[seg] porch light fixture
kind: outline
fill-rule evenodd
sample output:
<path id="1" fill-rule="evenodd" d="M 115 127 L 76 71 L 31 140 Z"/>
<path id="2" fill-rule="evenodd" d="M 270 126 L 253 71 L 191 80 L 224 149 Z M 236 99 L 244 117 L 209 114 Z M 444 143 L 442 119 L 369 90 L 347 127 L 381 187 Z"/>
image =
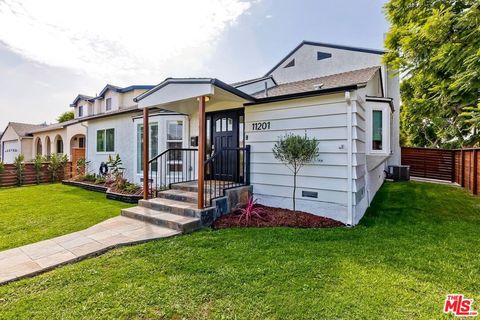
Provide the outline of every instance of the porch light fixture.
<path id="1" fill-rule="evenodd" d="M 208 102 L 210 100 L 209 96 L 205 96 L 205 102 Z M 195 100 L 200 101 L 200 98 L 202 97 L 197 97 L 197 99 Z"/>

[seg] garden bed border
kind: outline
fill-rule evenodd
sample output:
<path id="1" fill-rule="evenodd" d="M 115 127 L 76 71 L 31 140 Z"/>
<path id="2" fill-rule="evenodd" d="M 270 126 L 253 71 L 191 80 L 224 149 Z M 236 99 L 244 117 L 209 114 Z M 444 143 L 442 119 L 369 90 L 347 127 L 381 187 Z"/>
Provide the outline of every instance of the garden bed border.
<path id="1" fill-rule="evenodd" d="M 134 204 L 138 204 L 139 200 L 143 199 L 143 196 L 139 195 L 132 195 L 122 194 L 114 192 L 108 187 L 100 185 L 96 185 L 79 181 L 63 180 L 61 184 L 76 186 L 91 191 L 105 193 L 107 199 L 121 201 L 127 203 Z"/>

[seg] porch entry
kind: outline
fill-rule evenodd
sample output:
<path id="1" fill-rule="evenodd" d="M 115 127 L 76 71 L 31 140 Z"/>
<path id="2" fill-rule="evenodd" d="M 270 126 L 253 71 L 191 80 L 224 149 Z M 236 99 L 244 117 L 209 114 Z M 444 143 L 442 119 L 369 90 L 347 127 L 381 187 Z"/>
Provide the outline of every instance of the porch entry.
<path id="1" fill-rule="evenodd" d="M 207 180 L 233 181 L 237 182 L 241 180 L 243 171 L 241 157 L 242 153 L 238 151 L 240 147 L 244 147 L 244 109 L 238 109 L 236 110 L 216 112 L 206 114 L 206 159 L 208 163 L 206 175 Z"/>
<path id="2" fill-rule="evenodd" d="M 213 199 L 223 196 L 225 190 L 249 184 L 249 168 L 250 148 L 244 144 L 244 109 L 235 109 L 216 112 L 205 113 L 203 134 L 205 149 L 202 155 L 200 148 L 170 148 L 148 160 L 149 174 L 149 197 L 157 197 L 163 191 L 171 188 L 175 185 L 183 185 L 190 182 L 198 182 L 200 171 L 204 172 L 204 188 L 202 201 L 206 206 L 210 206 Z M 200 162 L 204 167 L 199 170 Z"/>

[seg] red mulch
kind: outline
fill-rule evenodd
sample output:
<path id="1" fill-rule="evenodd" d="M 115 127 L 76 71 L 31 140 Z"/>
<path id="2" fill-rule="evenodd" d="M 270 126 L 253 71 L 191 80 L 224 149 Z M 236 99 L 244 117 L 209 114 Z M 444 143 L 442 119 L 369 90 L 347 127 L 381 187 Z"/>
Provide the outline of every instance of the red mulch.
<path id="1" fill-rule="evenodd" d="M 308 213 L 299 211 L 293 212 L 292 210 L 286 209 L 269 207 L 261 205 L 256 205 L 256 207 L 263 209 L 262 215 L 262 219 L 254 217 L 247 223 L 244 218 L 239 222 L 240 213 L 236 212 L 221 217 L 215 221 L 212 227 L 215 229 L 219 229 L 239 227 L 284 227 L 307 228 L 329 228 L 346 226 L 343 223 L 329 218 L 318 216 Z"/>

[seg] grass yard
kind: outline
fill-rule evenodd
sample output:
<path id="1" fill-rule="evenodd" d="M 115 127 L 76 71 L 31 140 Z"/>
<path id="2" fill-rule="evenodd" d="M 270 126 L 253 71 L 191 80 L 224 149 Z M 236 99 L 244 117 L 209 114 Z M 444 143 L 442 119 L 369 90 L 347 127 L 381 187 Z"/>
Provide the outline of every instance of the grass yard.
<path id="1" fill-rule="evenodd" d="M 43 240 L 84 229 L 109 218 L 120 215 L 120 209 L 131 205 L 105 199 L 105 194 L 88 191 L 75 187 L 58 184 L 43 184 L 45 185 L 28 186 L 17 188 L 0 188 L 0 250 L 3 250 Z"/>
<path id="2" fill-rule="evenodd" d="M 0 287 L 0 318 L 31 319 L 101 319 L 160 318 L 285 319 L 431 319 L 443 317 L 442 308 L 446 293 L 462 293 L 475 300 L 475 308 L 480 310 L 480 198 L 471 196 L 461 189 L 448 186 L 411 182 L 407 183 L 386 183 L 377 195 L 373 204 L 359 226 L 352 229 L 227 229 L 216 231 L 205 230 L 188 235 L 115 250 L 100 257 L 63 267 L 35 278 L 27 279 Z M 59 225 L 79 223 L 74 219 Z M 64 204 L 52 203 L 56 207 Z"/>

